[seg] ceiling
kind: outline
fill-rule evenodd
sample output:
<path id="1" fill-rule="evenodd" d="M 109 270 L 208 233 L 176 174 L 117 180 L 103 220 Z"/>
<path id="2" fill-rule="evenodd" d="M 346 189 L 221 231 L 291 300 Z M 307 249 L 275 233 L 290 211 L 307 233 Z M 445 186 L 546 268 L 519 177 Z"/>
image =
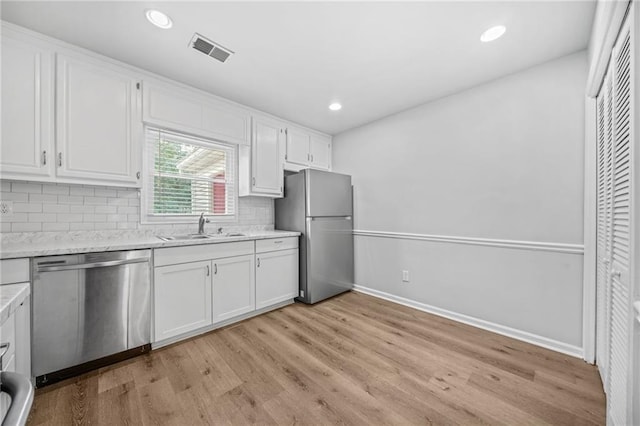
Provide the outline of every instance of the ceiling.
<path id="1" fill-rule="evenodd" d="M 567 54 L 587 48 L 596 1 L 545 1 L 339 2 L 237 2 L 137 1 L 43 2 L 2 0 L 1 6 L 2 19 L 60 39 L 229 99 L 330 134 L 335 134 L 409 108 Z M 223 64 L 187 47 L 195 31 L 237 53 Z M 174 28 L 163 30 L 152 26 L 144 17 L 147 8 L 157 8 L 173 18 Z M 485 29 L 498 24 L 506 25 L 507 33 L 492 43 L 481 43 L 478 38 Z M 329 111 L 328 106 L 334 99 L 344 104 L 341 111 Z"/>

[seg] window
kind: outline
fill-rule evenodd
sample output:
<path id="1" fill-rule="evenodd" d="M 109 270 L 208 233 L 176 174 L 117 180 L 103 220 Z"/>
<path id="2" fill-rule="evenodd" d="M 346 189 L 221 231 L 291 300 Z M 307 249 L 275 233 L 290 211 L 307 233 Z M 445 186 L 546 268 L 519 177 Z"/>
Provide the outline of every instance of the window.
<path id="1" fill-rule="evenodd" d="M 235 179 L 236 147 L 153 128 L 146 128 L 146 169 L 147 177 L 144 201 L 147 221 L 152 222 L 192 222 L 194 217 L 204 213 L 209 216 L 216 216 L 215 220 L 235 219 L 236 194 Z"/>

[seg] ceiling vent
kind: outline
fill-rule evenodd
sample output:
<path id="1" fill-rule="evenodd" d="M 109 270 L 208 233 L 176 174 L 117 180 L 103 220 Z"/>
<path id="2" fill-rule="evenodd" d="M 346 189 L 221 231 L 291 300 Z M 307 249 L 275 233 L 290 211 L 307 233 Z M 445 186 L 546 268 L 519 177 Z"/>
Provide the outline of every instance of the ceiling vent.
<path id="1" fill-rule="evenodd" d="M 215 43 L 209 40 L 197 33 L 196 32 L 191 40 L 190 46 L 194 49 L 207 55 L 223 63 L 227 61 L 228 59 L 234 52 Z"/>

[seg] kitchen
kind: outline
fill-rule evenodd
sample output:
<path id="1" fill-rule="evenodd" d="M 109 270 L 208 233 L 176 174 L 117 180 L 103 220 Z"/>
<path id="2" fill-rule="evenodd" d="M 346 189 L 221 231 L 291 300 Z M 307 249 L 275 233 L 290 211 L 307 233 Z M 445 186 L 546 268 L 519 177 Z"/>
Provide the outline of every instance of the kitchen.
<path id="1" fill-rule="evenodd" d="M 7 2 L 2 3 L 1 289 L 3 302 L 2 342 L 12 339 L 2 364 L 36 386 L 29 423 L 303 423 L 639 423 L 640 322 L 638 262 L 638 138 L 635 126 L 638 10 L 634 2 L 237 2 Z M 128 279 L 108 297 L 100 270 Z M 328 283 L 338 288 L 315 298 L 310 293 Z M 339 187 L 313 183 L 349 176 Z"/>

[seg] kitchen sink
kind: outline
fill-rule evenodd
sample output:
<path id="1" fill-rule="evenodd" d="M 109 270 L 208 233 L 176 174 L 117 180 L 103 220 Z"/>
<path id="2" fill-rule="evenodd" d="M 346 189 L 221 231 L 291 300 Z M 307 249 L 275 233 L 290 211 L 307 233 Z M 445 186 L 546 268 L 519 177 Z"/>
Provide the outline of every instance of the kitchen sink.
<path id="1" fill-rule="evenodd" d="M 166 241 L 175 241 L 196 240 L 209 239 L 210 237 L 209 235 L 203 234 L 184 234 L 184 235 L 162 236 L 158 236 L 158 238 L 163 240 Z"/>
<path id="2" fill-rule="evenodd" d="M 235 232 L 237 233 L 226 233 L 214 234 L 210 234 L 208 235 L 213 238 L 217 238 L 234 237 L 245 236 L 247 235 L 243 233 L 239 233 Z"/>
<path id="3" fill-rule="evenodd" d="M 209 234 L 187 234 L 167 236 L 156 236 L 160 239 L 166 241 L 180 241 L 199 240 L 203 240 L 215 238 L 220 238 L 233 237 L 246 236 L 246 234 L 237 232 L 235 233 L 231 233 Z"/>

